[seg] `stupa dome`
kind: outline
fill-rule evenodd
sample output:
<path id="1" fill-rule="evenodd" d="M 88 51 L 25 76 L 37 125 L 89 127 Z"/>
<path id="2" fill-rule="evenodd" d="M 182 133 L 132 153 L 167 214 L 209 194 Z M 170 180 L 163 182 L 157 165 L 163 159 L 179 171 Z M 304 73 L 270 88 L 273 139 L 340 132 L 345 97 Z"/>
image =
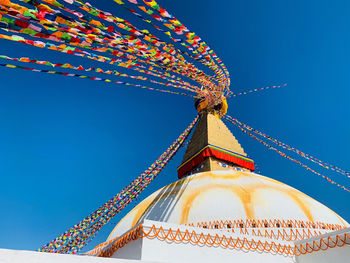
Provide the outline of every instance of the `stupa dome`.
<path id="1" fill-rule="evenodd" d="M 170 184 L 153 193 L 139 204 L 121 220 L 111 233 L 107 240 L 113 239 L 120 236 L 145 219 L 182 225 L 189 225 L 213 228 L 213 224 L 225 224 L 225 226 L 232 227 L 228 224 L 237 224 L 243 227 L 260 227 L 307 228 L 331 231 L 350 226 L 347 222 L 334 212 L 319 202 L 296 189 L 278 181 L 247 171 L 240 171 L 230 169 L 219 171 L 209 171 L 195 174 Z"/>
<path id="2" fill-rule="evenodd" d="M 216 109 L 203 109 L 200 113 L 200 117 L 184 155 L 183 160 L 177 170 L 179 179 L 155 192 L 142 201 L 123 218 L 118 223 L 105 242 L 100 244 L 86 254 L 124 259 L 136 259 L 155 262 L 211 262 L 219 260 L 221 262 L 298 262 L 306 254 L 316 251 L 342 246 L 348 243 L 349 224 L 332 210 L 296 189 L 278 181 L 254 173 L 255 166 L 254 160 L 249 157 L 237 140 L 222 121 Z M 348 258 L 347 250 L 341 250 L 341 258 Z M 322 262 L 328 262 L 333 254 L 328 255 Z"/>

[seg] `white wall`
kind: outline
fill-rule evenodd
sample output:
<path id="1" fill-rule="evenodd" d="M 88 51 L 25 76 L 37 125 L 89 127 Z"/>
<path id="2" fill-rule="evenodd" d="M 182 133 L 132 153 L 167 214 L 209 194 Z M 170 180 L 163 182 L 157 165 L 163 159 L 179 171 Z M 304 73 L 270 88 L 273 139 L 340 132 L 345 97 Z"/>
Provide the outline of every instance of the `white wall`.
<path id="1" fill-rule="evenodd" d="M 113 255 L 112 257 L 115 258 L 126 259 L 141 260 L 141 256 L 143 240 L 144 239 L 140 238 L 139 239 L 131 241 L 123 247 L 118 249 Z"/>
<path id="2" fill-rule="evenodd" d="M 4 249 L 0 249 L 0 263 L 152 263 L 148 262 L 131 260 L 108 258 L 95 257 L 80 255 L 74 255 L 58 254 L 38 252 L 30 251 L 12 250 Z"/>
<path id="3" fill-rule="evenodd" d="M 198 245 L 186 242 L 171 242 L 156 238 L 149 238 L 145 237 L 130 242 L 124 247 L 116 251 L 113 256 L 117 258 L 134 258 L 141 255 L 141 260 L 172 263 L 211 263 L 215 262 L 222 263 L 240 262 L 269 263 L 290 263 L 295 262 L 293 256 L 286 256 L 279 254 L 275 254 L 268 252 L 246 251 L 218 246 Z M 242 238 L 242 235 L 229 233 L 225 231 L 209 229 L 201 229 L 178 225 L 158 222 L 150 220 L 145 220 L 143 223 L 143 227 L 146 232 L 154 225 L 158 228 L 162 227 L 166 233 L 168 228 L 176 229 L 180 229 L 182 233 L 187 230 L 191 231 L 194 230 L 213 236 L 217 235 L 221 237 L 223 235 Z M 279 241 L 280 245 L 289 245 L 293 246 L 293 242 Z M 266 238 L 254 237 L 255 240 L 268 241 L 273 241 Z M 244 236 L 249 239 L 249 236 Z"/>
<path id="4" fill-rule="evenodd" d="M 344 229 L 325 234 L 305 240 L 297 241 L 295 243 L 298 247 L 301 243 L 305 248 L 307 243 L 312 247 L 313 242 L 316 242 L 318 245 L 323 244 L 321 249 L 319 251 L 315 251 L 311 253 L 307 253 L 296 257 L 296 262 L 299 263 L 316 263 L 314 262 L 321 263 L 344 263 L 350 262 L 350 228 Z M 337 240 L 339 246 L 331 248 L 326 248 L 328 247 L 319 241 L 323 238 L 327 244 L 327 238 L 332 238 L 335 242 L 337 236 L 341 238 Z"/>
<path id="5" fill-rule="evenodd" d="M 350 245 L 346 245 L 342 247 L 331 248 L 327 250 L 323 251 L 322 250 L 320 251 L 302 255 L 298 257 L 297 256 L 296 262 L 299 263 L 346 263 L 350 262 Z"/>
<path id="6" fill-rule="evenodd" d="M 142 256 L 142 260 L 155 261 L 161 261 L 169 263 L 228 263 L 236 262 L 243 263 L 290 263 L 294 262 L 292 257 L 289 257 L 281 255 L 275 255 L 271 253 L 251 251 L 246 252 L 241 250 L 232 249 L 220 247 L 216 247 L 202 246 L 185 243 L 181 243 L 161 241 L 157 239 L 152 239 L 144 238 Z"/>

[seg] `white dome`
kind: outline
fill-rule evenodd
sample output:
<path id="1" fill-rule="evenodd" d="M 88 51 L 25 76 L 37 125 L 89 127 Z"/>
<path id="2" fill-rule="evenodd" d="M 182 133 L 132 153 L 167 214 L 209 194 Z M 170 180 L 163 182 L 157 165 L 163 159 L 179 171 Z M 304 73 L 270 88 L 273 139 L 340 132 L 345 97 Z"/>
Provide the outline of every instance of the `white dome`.
<path id="1" fill-rule="evenodd" d="M 129 230 L 144 219 L 177 224 L 206 224 L 215 221 L 226 222 L 224 221 L 253 220 L 259 221 L 266 220 L 278 220 L 282 222 L 289 222 L 296 221 L 310 223 L 332 224 L 340 228 L 348 226 L 347 222 L 334 212 L 319 202 L 297 190 L 287 185 L 272 179 L 252 173 L 231 170 L 198 173 L 175 182 L 157 191 L 145 199 L 123 218 L 111 233 L 107 240 L 110 240 L 121 235 Z"/>

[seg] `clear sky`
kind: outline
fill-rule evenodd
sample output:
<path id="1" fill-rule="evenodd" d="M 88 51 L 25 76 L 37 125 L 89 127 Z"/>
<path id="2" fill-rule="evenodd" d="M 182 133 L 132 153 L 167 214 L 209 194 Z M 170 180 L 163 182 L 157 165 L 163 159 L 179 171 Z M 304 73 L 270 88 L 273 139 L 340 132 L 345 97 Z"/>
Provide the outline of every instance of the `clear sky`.
<path id="1" fill-rule="evenodd" d="M 192 100 L 186 97 L 166 94 L 112 84 L 4 68 L 0 68 L 0 146 L 0 247 L 5 248 L 34 250 L 51 240 L 79 221 L 119 191 L 149 166 L 177 137 L 189 124 L 196 115 Z M 159 0 L 160 4 L 209 44 L 225 63 L 231 75 L 231 89 L 236 93 L 266 86 L 288 83 L 286 88 L 262 92 L 230 99 L 228 114 L 264 132 L 323 160 L 350 170 L 349 140 L 350 128 L 349 120 L 350 66 L 349 1 L 301 0 L 286 1 L 236 0 L 215 1 L 211 0 Z M 269 150 L 234 127 L 228 126 L 251 157 L 255 160 L 263 174 L 293 186 L 328 206 L 350 222 L 349 194 Z M 98 65 L 70 56 L 0 40 L 0 53 L 14 57 L 27 56 L 38 59 L 48 59 L 54 62 L 71 62 L 71 64 Z M 183 158 L 183 149 L 142 195 L 141 199 L 163 186 L 177 179 L 176 168 Z M 138 202 L 133 202 L 125 211 L 104 228 L 89 247 L 105 240 L 116 222 Z M 125 15 L 124 11 L 111 0 L 93 0 L 95 6 L 119 15 Z M 312 167 L 349 187 L 349 180 L 342 175 L 313 166 Z"/>

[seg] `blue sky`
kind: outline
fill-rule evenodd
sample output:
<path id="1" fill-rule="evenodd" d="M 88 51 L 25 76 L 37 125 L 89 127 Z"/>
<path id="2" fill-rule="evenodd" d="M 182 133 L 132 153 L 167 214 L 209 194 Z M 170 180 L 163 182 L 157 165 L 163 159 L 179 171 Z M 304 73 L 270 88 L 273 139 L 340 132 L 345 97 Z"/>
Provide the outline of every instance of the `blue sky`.
<path id="1" fill-rule="evenodd" d="M 177 137 L 188 125 L 196 115 L 192 99 L 185 97 L 160 93 L 112 84 L 4 68 L 0 68 L 0 124 L 0 172 L 1 176 L 0 193 L 0 247 L 5 248 L 34 250 L 57 236 L 86 216 L 120 190 L 149 166 Z M 231 74 L 231 89 L 236 93 L 266 86 L 288 83 L 286 88 L 262 92 L 230 99 L 228 114 L 282 141 L 346 170 L 350 170 L 349 139 L 350 130 L 348 101 L 349 97 L 350 69 L 349 1 L 330 2 L 321 0 L 295 1 L 261 1 L 159 0 L 159 3 L 205 40 L 223 60 Z M 231 130 L 251 157 L 257 162 L 262 174 L 293 186 L 328 206 L 350 222 L 349 194 L 269 150 L 229 124 Z M 33 58 L 87 65 L 98 65 L 78 58 L 0 40 L 0 54 L 16 57 L 29 56 Z M 183 158 L 183 149 L 142 195 L 143 198 L 163 186 L 177 179 L 176 168 Z M 121 217 L 134 206 L 134 202 L 101 231 L 90 247 L 104 240 Z M 90 1 L 102 9 L 120 15 L 127 14 L 111 0 Z M 311 166 L 343 184 L 350 186 L 349 181 L 344 176 Z"/>

